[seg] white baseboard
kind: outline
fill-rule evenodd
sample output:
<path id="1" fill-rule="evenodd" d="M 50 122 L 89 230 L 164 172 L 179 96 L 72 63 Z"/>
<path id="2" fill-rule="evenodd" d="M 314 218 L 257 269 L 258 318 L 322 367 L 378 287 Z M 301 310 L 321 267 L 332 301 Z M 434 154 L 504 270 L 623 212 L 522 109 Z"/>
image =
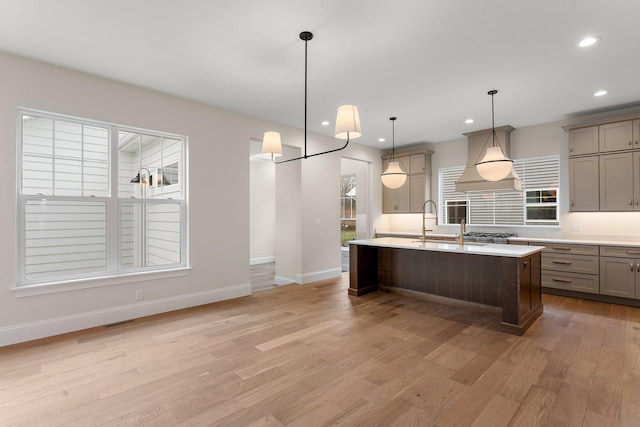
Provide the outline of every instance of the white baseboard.
<path id="1" fill-rule="evenodd" d="M 209 291 L 177 296 L 168 298 L 89 312 L 0 328 L 0 347 L 99 326 L 181 309 L 251 295 L 251 284 L 244 284 Z"/>
<path id="2" fill-rule="evenodd" d="M 277 285 L 286 285 L 298 283 L 296 281 L 282 276 L 277 276 L 277 274 L 274 278 L 274 284 Z"/>
<path id="3" fill-rule="evenodd" d="M 251 258 L 250 261 L 250 265 L 257 265 L 275 262 L 275 256 L 271 256 L 267 257 L 261 257 Z"/>
<path id="4" fill-rule="evenodd" d="M 310 273 L 296 275 L 297 282 L 303 284 L 324 280 L 336 278 L 341 277 L 342 272 L 340 267 L 335 269 L 332 269 Z"/>

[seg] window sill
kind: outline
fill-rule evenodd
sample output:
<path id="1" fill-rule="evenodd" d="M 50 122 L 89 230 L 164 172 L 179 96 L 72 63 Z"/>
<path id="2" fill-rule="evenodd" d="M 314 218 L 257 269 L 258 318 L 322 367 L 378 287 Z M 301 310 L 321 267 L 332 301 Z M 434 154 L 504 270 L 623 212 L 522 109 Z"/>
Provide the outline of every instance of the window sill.
<path id="1" fill-rule="evenodd" d="M 11 288 L 11 290 L 17 298 L 64 292 L 130 283 L 179 277 L 190 275 L 191 267 L 180 267 L 177 268 L 158 271 L 149 271 L 121 274 L 110 276 L 104 276 L 93 278 L 87 278 L 29 285 Z"/>

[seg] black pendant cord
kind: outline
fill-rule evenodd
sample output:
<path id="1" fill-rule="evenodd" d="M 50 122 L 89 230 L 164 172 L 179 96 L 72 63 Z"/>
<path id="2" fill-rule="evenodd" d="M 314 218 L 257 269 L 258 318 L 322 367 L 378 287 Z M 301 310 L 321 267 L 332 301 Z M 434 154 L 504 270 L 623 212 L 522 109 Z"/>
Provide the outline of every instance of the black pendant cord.
<path id="1" fill-rule="evenodd" d="M 307 71 L 308 67 L 307 63 L 308 61 L 307 56 L 308 58 L 307 51 L 308 39 L 303 37 L 301 33 L 300 37 L 304 39 L 305 43 L 305 54 L 304 77 L 304 154 L 303 158 L 308 158 L 307 153 L 307 88 L 308 82 Z"/>
<path id="2" fill-rule="evenodd" d="M 503 160 L 494 160 L 486 162 L 480 162 L 480 161 L 487 146 L 490 138 L 492 139 L 492 147 L 496 147 L 496 140 L 498 147 L 502 148 L 500 144 L 499 139 L 495 130 L 495 125 L 494 102 L 494 96 L 499 91 L 495 90 L 488 91 L 488 95 L 491 95 L 492 109 L 492 129 L 491 133 L 487 138 L 483 147 L 480 151 L 479 155 L 475 163 L 476 166 L 481 163 L 488 163 L 508 161 L 513 161 L 509 159 Z"/>
<path id="3" fill-rule="evenodd" d="M 396 121 L 397 117 L 391 117 L 390 119 L 392 122 L 392 153 L 391 162 L 393 162 L 395 158 L 395 119 Z"/>
<path id="4" fill-rule="evenodd" d="M 308 60 L 307 47 L 308 41 L 313 38 L 313 33 L 306 31 L 302 31 L 299 36 L 305 43 L 305 54 L 304 77 L 304 152 L 303 156 L 295 158 L 280 161 L 276 161 L 274 156 L 272 153 L 271 158 L 272 162 L 276 164 L 284 163 L 308 158 L 343 150 L 349 145 L 349 134 L 347 131 L 347 138 L 345 143 L 342 147 L 314 154 L 307 154 L 307 104 L 308 80 L 307 73 L 308 66 L 307 64 Z"/>

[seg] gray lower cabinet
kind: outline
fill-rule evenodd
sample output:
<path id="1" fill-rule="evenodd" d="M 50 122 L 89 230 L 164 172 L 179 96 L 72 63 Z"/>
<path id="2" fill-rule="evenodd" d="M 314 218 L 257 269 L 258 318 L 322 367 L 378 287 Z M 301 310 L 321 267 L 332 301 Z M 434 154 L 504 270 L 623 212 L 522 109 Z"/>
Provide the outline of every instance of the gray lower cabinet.
<path id="1" fill-rule="evenodd" d="M 539 243 L 545 246 L 541 256 L 542 272 L 542 287 L 597 294 L 600 293 L 598 251 L 598 246 L 592 245 L 584 245 Z"/>
<path id="2" fill-rule="evenodd" d="M 611 296 L 622 298 L 640 300 L 640 246 L 604 246 L 569 243 L 571 244 L 540 242 L 528 242 L 528 244 L 539 246 L 545 246 L 541 256 L 541 286 L 549 292 L 553 294 L 553 289 Z M 510 241 L 509 244 L 527 244 L 522 241 Z M 604 300 L 603 298 L 593 297 L 594 300 Z"/>
<path id="3" fill-rule="evenodd" d="M 614 247 L 602 246 L 601 251 L 603 256 L 600 257 L 601 284 L 601 293 L 607 295 L 629 298 L 633 298 L 640 299 L 640 248 L 628 247 Z"/>

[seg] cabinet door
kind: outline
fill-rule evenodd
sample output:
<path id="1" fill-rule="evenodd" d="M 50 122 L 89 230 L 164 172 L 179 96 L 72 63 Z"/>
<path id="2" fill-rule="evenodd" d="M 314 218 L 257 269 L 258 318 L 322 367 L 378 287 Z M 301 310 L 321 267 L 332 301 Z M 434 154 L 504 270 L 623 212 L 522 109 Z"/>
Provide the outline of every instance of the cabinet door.
<path id="1" fill-rule="evenodd" d="M 597 155 L 592 157 L 573 158 L 569 159 L 569 177 L 570 211 L 599 211 L 599 163 Z"/>
<path id="2" fill-rule="evenodd" d="M 640 119 L 635 119 L 637 120 L 633 120 L 633 136 L 634 146 L 633 144 L 634 149 L 636 149 L 640 148 Z"/>
<path id="3" fill-rule="evenodd" d="M 634 191 L 633 188 L 633 153 L 619 153 L 600 156 L 600 211 L 630 211 L 634 209 L 633 202 Z"/>
<path id="4" fill-rule="evenodd" d="M 399 163 L 402 169 L 405 173 L 410 174 L 411 172 L 411 156 L 404 156 L 400 157 L 400 156 L 395 159 L 399 162 Z"/>
<path id="5" fill-rule="evenodd" d="M 382 186 L 382 197 L 383 207 L 382 212 L 385 214 L 391 214 L 397 212 L 397 197 L 396 190 L 390 189 L 383 185 Z"/>
<path id="6" fill-rule="evenodd" d="M 639 211 L 640 209 L 640 152 L 633 153 L 633 165 L 634 187 L 634 210 Z"/>
<path id="7" fill-rule="evenodd" d="M 396 213 L 411 213 L 411 177 L 407 177 L 407 180 L 404 185 L 399 188 L 395 190 L 397 199 L 396 203 L 397 207 Z"/>
<path id="8" fill-rule="evenodd" d="M 416 154 L 410 156 L 410 174 L 425 174 L 426 163 L 425 154 Z"/>
<path id="9" fill-rule="evenodd" d="M 600 294 L 628 298 L 636 298 L 636 293 L 635 284 L 636 266 L 637 260 L 626 258 L 600 257 Z"/>
<path id="10" fill-rule="evenodd" d="M 599 126 L 599 151 L 602 152 L 626 150 L 633 148 L 633 121 L 624 121 L 622 122 L 611 123 Z"/>
<path id="11" fill-rule="evenodd" d="M 599 132 L 598 125 L 584 128 L 575 129 L 569 130 L 569 156 L 589 154 L 594 154 L 598 153 L 598 140 Z"/>
<path id="12" fill-rule="evenodd" d="M 410 181 L 410 188 L 411 192 L 410 199 L 410 208 L 412 213 L 422 213 L 422 207 L 425 201 L 425 188 L 426 184 L 425 175 L 413 175 L 409 177 Z"/>

